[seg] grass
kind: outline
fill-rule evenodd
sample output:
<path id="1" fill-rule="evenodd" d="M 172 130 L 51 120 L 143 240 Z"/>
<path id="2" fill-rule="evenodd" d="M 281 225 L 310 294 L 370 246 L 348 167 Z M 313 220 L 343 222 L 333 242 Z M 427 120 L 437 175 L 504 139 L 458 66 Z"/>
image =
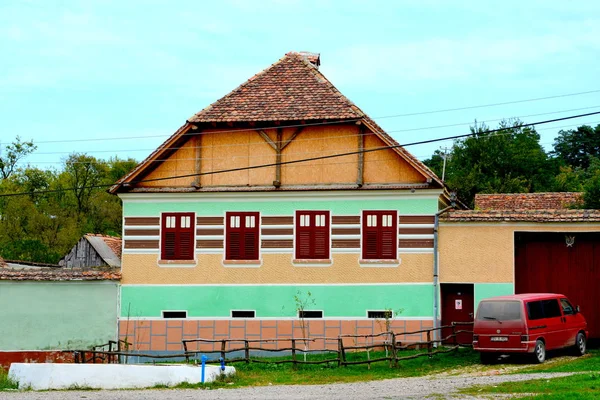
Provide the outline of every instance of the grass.
<path id="1" fill-rule="evenodd" d="M 574 359 L 571 358 L 566 360 L 554 363 L 547 363 L 520 370 L 519 373 L 550 372 L 577 372 L 596 371 L 600 371 L 600 349 L 590 349 L 585 356 Z M 562 354 L 560 353 L 556 355 Z"/>
<path id="2" fill-rule="evenodd" d="M 9 378 L 7 372 L 3 369 L 0 366 L 0 391 L 7 390 L 11 390 L 18 389 L 18 384 Z"/>
<path id="3" fill-rule="evenodd" d="M 274 364 L 252 363 L 237 363 L 233 365 L 236 369 L 236 376 L 228 377 L 221 381 L 205 385 L 205 387 L 231 387 L 277 385 L 316 384 L 323 384 L 377 380 L 404 377 L 411 377 L 428 375 L 452 370 L 459 367 L 473 365 L 479 362 L 478 355 L 469 349 L 459 349 L 458 351 L 445 354 L 436 355 L 430 359 L 426 356 L 399 362 L 398 368 L 390 368 L 388 362 L 371 363 L 370 369 L 367 364 L 338 367 L 336 363 L 313 365 Z M 347 353 L 347 361 L 366 360 L 366 353 Z M 311 354 L 307 360 L 314 361 L 331 358 L 331 355 Z M 426 351 L 406 350 L 399 355 L 406 356 Z M 370 359 L 385 356 L 384 352 L 370 352 Z M 278 357 L 273 360 L 287 359 L 285 357 Z"/>
<path id="4" fill-rule="evenodd" d="M 474 386 L 460 391 L 460 393 L 473 395 L 494 394 L 524 394 L 528 397 L 534 397 L 537 399 L 550 399 L 554 400 L 563 399 L 596 399 L 600 397 L 600 373 L 596 372 L 584 373 L 566 377 L 549 379 L 539 379 L 521 382 L 508 382 L 492 386 Z"/>

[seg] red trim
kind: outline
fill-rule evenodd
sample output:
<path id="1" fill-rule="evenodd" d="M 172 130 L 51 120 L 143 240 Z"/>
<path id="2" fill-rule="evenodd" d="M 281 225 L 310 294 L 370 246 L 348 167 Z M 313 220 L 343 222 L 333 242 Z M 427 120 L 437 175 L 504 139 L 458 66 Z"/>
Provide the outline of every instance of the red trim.
<path id="1" fill-rule="evenodd" d="M 363 211 L 362 218 L 362 233 L 361 237 L 362 245 L 362 259 L 367 260 L 394 260 L 398 258 L 398 220 L 397 211 Z M 371 217 L 371 226 L 369 226 L 369 217 Z"/>
<path id="2" fill-rule="evenodd" d="M 295 224 L 295 258 L 298 260 L 322 260 L 330 258 L 330 211 L 296 211 Z M 325 219 L 322 222 L 321 218 Z M 323 226 L 317 226 L 318 224 Z"/>
<path id="3" fill-rule="evenodd" d="M 225 251 L 225 260 L 259 260 L 260 215 L 258 212 L 227 212 L 225 218 L 225 234 L 226 238 Z M 246 224 L 247 217 L 254 218 L 254 224 Z M 236 219 L 234 224 L 232 224 L 232 217 Z"/>
<path id="4" fill-rule="evenodd" d="M 193 260 L 195 248 L 195 236 L 196 222 L 194 213 L 163 213 L 161 216 L 161 260 Z M 189 227 L 182 227 L 182 218 L 189 217 Z M 167 218 L 173 217 L 170 226 L 167 228 Z"/>

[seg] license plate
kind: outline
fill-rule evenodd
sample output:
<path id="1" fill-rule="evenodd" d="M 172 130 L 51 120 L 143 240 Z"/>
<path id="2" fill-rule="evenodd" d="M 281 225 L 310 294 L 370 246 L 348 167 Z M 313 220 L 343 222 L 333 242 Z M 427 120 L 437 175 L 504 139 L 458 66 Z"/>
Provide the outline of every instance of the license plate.
<path id="1" fill-rule="evenodd" d="M 506 342 L 508 341 L 508 337 L 491 337 L 491 341 L 494 342 Z"/>

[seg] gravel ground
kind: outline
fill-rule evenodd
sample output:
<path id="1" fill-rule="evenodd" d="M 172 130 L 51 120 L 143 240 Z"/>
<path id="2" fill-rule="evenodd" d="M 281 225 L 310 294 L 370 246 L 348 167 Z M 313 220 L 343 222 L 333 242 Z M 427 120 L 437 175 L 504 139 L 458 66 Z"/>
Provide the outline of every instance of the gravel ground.
<path id="1" fill-rule="evenodd" d="M 90 400 L 111 399 L 125 400 L 136 399 L 176 400 L 191 399 L 209 400 L 213 399 L 276 400 L 301 399 L 417 399 L 432 396 L 437 399 L 442 398 L 467 398 L 463 395 L 453 394 L 458 389 L 475 385 L 491 385 L 503 382 L 559 377 L 571 375 L 573 373 L 538 373 L 534 374 L 505 375 L 433 377 L 405 378 L 353 383 L 321 385 L 270 386 L 231 389 L 201 390 L 134 390 L 98 391 L 0 392 L 0 399 L 17 400 L 22 400 L 86 399 Z"/>

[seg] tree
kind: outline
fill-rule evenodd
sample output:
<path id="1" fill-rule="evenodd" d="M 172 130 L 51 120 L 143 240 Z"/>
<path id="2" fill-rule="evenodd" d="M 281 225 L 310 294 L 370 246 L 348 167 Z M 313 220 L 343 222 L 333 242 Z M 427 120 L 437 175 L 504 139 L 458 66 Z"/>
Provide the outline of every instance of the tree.
<path id="1" fill-rule="evenodd" d="M 37 146 L 33 145 L 33 141 L 25 142 L 22 141 L 18 135 L 14 142 L 6 146 L 6 153 L 4 156 L 0 151 L 0 172 L 2 179 L 8 179 L 13 173 L 18 162 L 19 161 L 26 156 L 36 150 Z"/>
<path id="2" fill-rule="evenodd" d="M 71 188 L 74 195 L 78 212 L 81 213 L 88 211 L 90 207 L 90 201 L 93 193 L 97 190 L 103 179 L 106 175 L 107 167 L 105 163 L 99 161 L 94 157 L 83 154 L 74 153 L 69 156 L 65 162 L 65 166 L 64 171 L 67 187 Z"/>
<path id="3" fill-rule="evenodd" d="M 559 131 L 559 136 L 555 139 L 554 146 L 554 151 L 551 153 L 570 167 L 587 169 L 590 164 L 590 157 L 600 157 L 600 124 L 593 128 L 587 125 L 583 125 L 574 130 L 563 130 Z"/>
<path id="4" fill-rule="evenodd" d="M 500 131 L 490 133 L 486 125 L 471 129 L 472 137 L 455 141 L 446 166 L 446 182 L 449 187 L 457 192 L 459 199 L 473 207 L 475 193 L 518 193 L 550 190 L 554 182 L 554 177 L 558 170 L 558 164 L 549 158 L 539 143 L 540 137 L 533 127 L 523 127 L 519 120 L 503 121 L 499 124 Z M 441 176 L 443 161 L 442 153 L 438 151 L 424 163 Z"/>

